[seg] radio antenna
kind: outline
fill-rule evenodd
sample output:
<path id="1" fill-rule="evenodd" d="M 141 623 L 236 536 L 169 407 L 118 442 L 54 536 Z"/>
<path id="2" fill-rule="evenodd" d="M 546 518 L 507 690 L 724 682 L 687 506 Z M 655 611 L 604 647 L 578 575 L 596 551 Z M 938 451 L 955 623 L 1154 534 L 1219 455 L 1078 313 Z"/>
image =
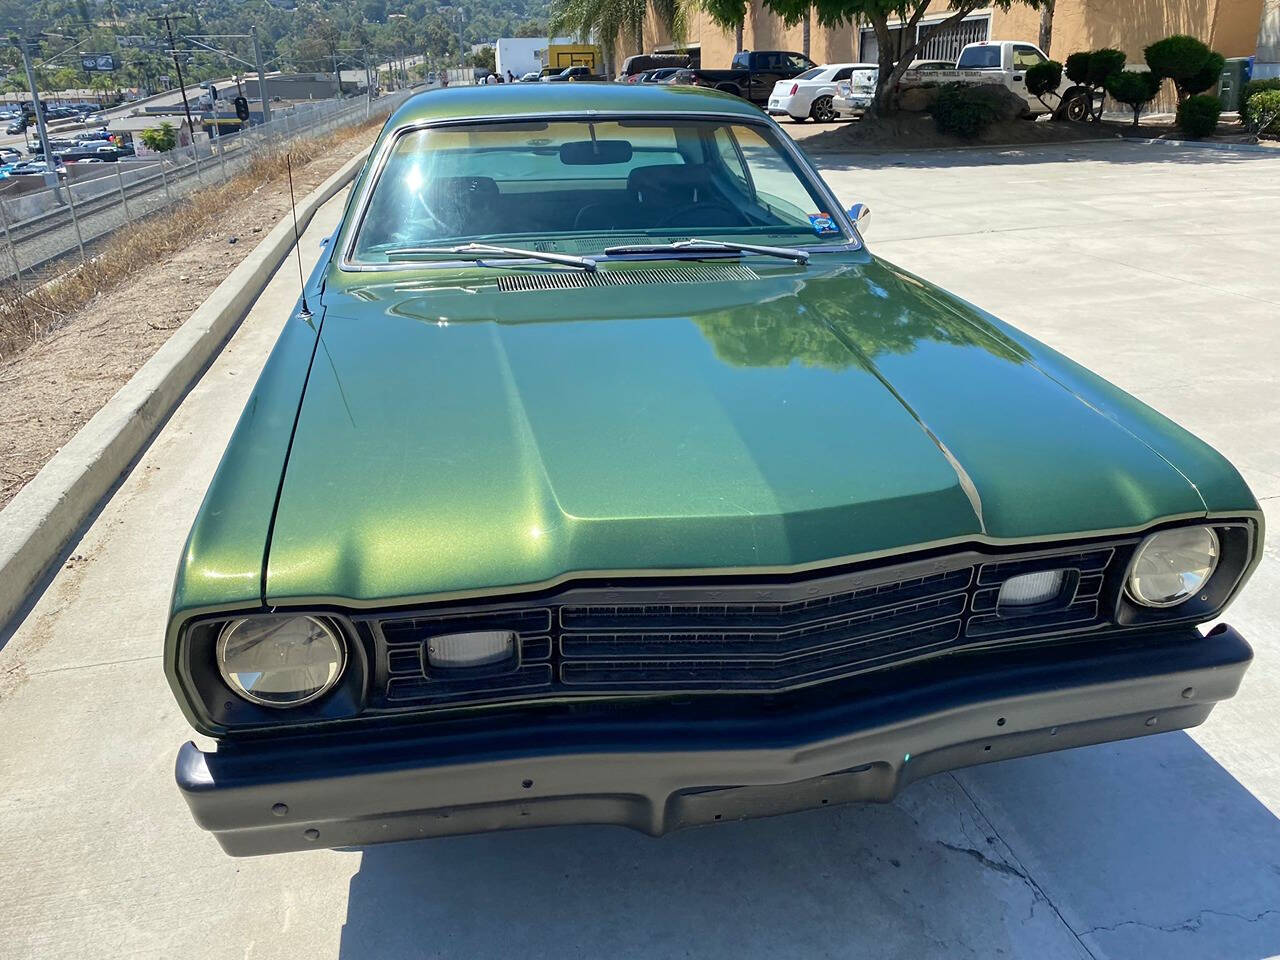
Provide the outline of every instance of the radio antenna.
<path id="1" fill-rule="evenodd" d="M 295 251 L 301 288 L 301 314 L 303 318 L 310 318 L 311 314 L 307 302 L 305 292 L 305 280 L 303 272 L 300 250 L 300 237 L 298 227 L 291 166 L 291 152 L 286 152 L 286 164 L 288 179 L 295 240 Z"/>

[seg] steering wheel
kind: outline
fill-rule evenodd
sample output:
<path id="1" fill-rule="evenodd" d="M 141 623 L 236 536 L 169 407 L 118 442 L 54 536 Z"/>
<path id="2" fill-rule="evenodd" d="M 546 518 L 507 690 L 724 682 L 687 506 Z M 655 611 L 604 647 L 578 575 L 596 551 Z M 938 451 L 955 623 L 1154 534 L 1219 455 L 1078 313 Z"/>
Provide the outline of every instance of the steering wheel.
<path id="1" fill-rule="evenodd" d="M 704 215 L 711 210 L 729 214 L 730 222 L 721 225 L 734 225 L 741 224 L 742 216 L 739 210 L 725 203 L 713 201 L 705 203 L 696 203 L 689 207 L 682 208 L 662 219 L 657 225 L 658 227 L 681 226 L 714 226 L 718 224 L 701 222 L 700 215 Z M 736 220 L 737 224 L 731 222 Z"/>

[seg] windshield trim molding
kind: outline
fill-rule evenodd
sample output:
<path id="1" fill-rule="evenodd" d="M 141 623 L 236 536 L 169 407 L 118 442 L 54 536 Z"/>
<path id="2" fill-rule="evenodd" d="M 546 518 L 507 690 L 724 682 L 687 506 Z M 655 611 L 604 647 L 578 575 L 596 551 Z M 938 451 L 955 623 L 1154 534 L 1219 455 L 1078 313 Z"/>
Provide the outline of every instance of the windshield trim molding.
<path id="1" fill-rule="evenodd" d="M 701 120 L 764 127 L 774 133 L 781 148 L 810 179 L 811 184 L 828 204 L 831 214 L 841 227 L 846 243 L 814 248 L 814 252 L 851 252 L 864 248 L 862 238 L 839 201 L 806 155 L 772 118 L 762 115 L 758 118 L 712 111 L 614 111 L 575 110 L 532 115 L 526 113 L 504 114 L 482 117 L 455 117 L 431 119 L 403 125 L 388 135 L 371 158 L 348 207 L 355 215 L 344 219 L 343 229 L 346 234 L 338 266 L 345 273 L 417 270 L 429 265 L 419 262 L 365 263 L 354 260 L 355 244 L 368 211 L 374 190 L 384 171 L 391 153 L 403 137 L 426 129 L 521 122 L 556 121 L 601 121 L 647 119 L 660 120 Z M 429 268 L 472 265 L 470 261 L 442 261 L 430 262 Z"/>

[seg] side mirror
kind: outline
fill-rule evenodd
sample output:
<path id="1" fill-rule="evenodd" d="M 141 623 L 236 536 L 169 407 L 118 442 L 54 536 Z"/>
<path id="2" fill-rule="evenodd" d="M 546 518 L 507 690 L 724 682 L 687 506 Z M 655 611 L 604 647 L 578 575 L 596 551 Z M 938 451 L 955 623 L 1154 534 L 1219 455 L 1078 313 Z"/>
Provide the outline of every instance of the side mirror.
<path id="1" fill-rule="evenodd" d="M 869 225 L 870 213 L 870 207 L 862 203 L 854 203 L 847 212 L 854 225 L 860 233 L 865 233 Z"/>

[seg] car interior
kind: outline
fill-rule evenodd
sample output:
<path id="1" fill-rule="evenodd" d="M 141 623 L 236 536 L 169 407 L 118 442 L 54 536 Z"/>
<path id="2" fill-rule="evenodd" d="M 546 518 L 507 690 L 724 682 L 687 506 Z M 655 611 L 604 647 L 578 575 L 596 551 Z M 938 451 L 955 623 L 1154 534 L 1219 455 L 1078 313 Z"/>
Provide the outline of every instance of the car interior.
<path id="1" fill-rule="evenodd" d="M 472 236 L 662 230 L 770 228 L 775 232 L 801 228 L 813 235 L 805 211 L 758 190 L 728 128 L 678 128 L 671 147 L 655 147 L 620 139 L 599 139 L 462 151 L 454 158 L 446 151 L 396 150 L 388 159 L 361 228 L 358 249 L 366 252 L 391 245 L 434 244 Z M 477 172 L 449 175 L 459 168 L 456 159 Z"/>

